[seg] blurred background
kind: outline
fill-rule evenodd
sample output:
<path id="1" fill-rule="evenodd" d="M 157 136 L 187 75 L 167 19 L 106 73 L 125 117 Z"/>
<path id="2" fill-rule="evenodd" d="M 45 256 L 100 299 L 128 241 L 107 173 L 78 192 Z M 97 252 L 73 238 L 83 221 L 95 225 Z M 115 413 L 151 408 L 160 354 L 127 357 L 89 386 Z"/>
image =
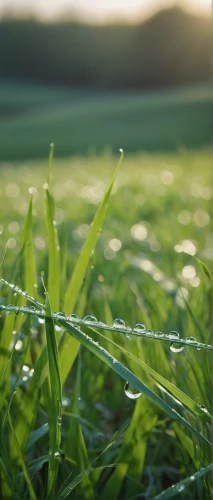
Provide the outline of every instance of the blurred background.
<path id="1" fill-rule="evenodd" d="M 211 145 L 212 69 L 211 65 L 212 43 L 210 4 L 207 0 L 164 1 L 156 0 L 98 0 L 36 0 L 0 0 L 0 161 L 31 159 L 47 157 L 49 144 L 52 140 L 56 145 L 56 156 L 89 155 L 109 150 L 116 152 L 122 146 L 126 153 L 179 150 L 184 148 L 195 149 Z"/>

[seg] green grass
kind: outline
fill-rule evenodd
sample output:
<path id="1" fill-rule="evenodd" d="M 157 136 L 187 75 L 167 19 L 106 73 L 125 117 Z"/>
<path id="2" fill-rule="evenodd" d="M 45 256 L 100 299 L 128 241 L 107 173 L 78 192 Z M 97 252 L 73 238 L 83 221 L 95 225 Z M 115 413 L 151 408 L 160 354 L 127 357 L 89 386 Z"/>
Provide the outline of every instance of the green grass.
<path id="1" fill-rule="evenodd" d="M 0 388 L 1 392 L 0 445 L 1 498 L 109 499 L 135 499 L 142 495 L 149 499 L 168 499 L 180 494 L 180 498 L 211 499 L 210 469 L 211 455 L 210 444 L 211 380 L 210 285 L 208 273 L 199 260 L 211 268 L 211 245 L 210 210 L 212 199 L 210 150 L 193 153 L 183 150 L 178 154 L 126 156 L 115 173 L 116 160 L 108 154 L 86 159 L 54 160 L 52 174 L 45 161 L 1 166 L 0 206 L 0 249 L 2 258 L 7 244 L 1 275 L 7 281 L 18 286 L 18 291 L 1 281 L 0 307 L 2 311 L 0 321 Z M 137 323 L 146 325 L 145 330 L 129 330 Z M 33 302 L 21 289 L 34 297 Z M 79 315 L 67 318 L 72 313 Z"/>
<path id="2" fill-rule="evenodd" d="M 31 85 L 13 83 L 0 83 L 0 161 L 39 158 L 47 158 L 47 146 L 52 140 L 57 144 L 56 156 L 61 157 L 102 151 L 107 147 L 111 148 L 115 153 L 124 143 L 126 152 L 134 153 L 144 151 L 169 151 L 182 147 L 196 149 L 202 146 L 211 146 L 211 117 L 212 85 L 208 84 L 201 86 L 181 88 L 174 90 L 158 92 L 140 92 L 130 93 L 120 92 L 104 93 L 97 90 L 86 91 L 64 88 L 53 88 L 40 85 L 36 88 Z"/>

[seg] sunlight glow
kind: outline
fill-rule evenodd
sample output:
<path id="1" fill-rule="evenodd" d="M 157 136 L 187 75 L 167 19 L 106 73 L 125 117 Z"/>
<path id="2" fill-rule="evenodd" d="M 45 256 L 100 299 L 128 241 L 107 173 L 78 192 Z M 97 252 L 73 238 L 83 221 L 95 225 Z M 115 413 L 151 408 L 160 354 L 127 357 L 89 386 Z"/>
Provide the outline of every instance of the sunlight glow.
<path id="1" fill-rule="evenodd" d="M 202 14 L 204 15 L 211 14 L 211 6 L 209 0 L 130 0 L 98 0 L 89 0 L 37 0 L 36 4 L 33 0 L 0 0 L 0 15 L 7 14 L 13 12 L 20 17 L 26 14 L 48 19 L 53 19 L 58 16 L 63 16 L 65 13 L 71 17 L 81 18 L 85 21 L 104 22 L 119 19 L 127 21 L 135 21 L 148 17 L 158 10 L 176 5 L 178 5 L 184 9 L 191 11 L 199 15 Z"/>

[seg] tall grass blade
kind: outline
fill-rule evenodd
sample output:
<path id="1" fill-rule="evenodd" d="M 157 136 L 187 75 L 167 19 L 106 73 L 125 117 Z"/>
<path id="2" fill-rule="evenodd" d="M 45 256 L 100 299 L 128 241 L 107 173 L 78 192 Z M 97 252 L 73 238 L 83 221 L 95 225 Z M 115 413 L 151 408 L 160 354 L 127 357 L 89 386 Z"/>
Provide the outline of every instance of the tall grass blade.
<path id="1" fill-rule="evenodd" d="M 32 483 L 27 470 L 21 451 L 19 445 L 13 426 L 11 418 L 9 413 L 8 418 L 8 420 L 9 424 L 17 450 L 17 452 L 21 465 L 23 472 L 29 491 L 30 500 L 37 500 L 37 498 L 35 492 L 33 488 Z"/>
<path id="2" fill-rule="evenodd" d="M 179 495 L 179 494 L 183 495 L 185 491 L 185 489 L 193 483 L 193 482 L 198 480 L 207 474 L 211 472 L 212 472 L 212 463 L 204 468 L 176 484 L 169 488 L 153 498 L 153 500 L 168 500 Z"/>
<path id="3" fill-rule="evenodd" d="M 88 234 L 74 269 L 66 292 L 63 310 L 66 314 L 71 314 L 74 308 L 87 268 L 91 255 L 94 250 L 101 228 L 103 224 L 115 179 L 123 159 L 123 151 L 121 151 L 120 159 L 113 175 L 107 191 L 91 225 L 90 230 Z M 61 380 L 64 382 L 70 370 L 78 352 L 79 344 L 72 338 L 65 338 L 60 350 L 61 372 Z M 70 353 L 70 358 L 67 357 L 68 350 Z"/>
<path id="4" fill-rule="evenodd" d="M 54 495 L 55 485 L 57 478 L 59 462 L 60 445 L 61 441 L 61 420 L 62 398 L 62 392 L 59 361 L 58 350 L 50 302 L 48 295 L 46 291 L 46 300 L 45 302 L 47 314 L 45 321 L 47 349 L 49 372 L 50 396 L 49 402 L 50 406 L 48 410 L 49 422 L 49 439 L 50 437 L 49 454 L 48 487 L 47 490 L 48 498 L 52 498 Z"/>
<path id="5" fill-rule="evenodd" d="M 68 324 L 64 320 L 59 320 L 58 323 L 71 335 L 77 340 L 84 345 L 100 359 L 105 363 L 131 386 L 135 388 L 137 391 L 145 396 L 153 403 L 160 407 L 162 411 L 166 413 L 169 417 L 176 421 L 180 425 L 182 425 L 193 433 L 202 441 L 209 445 L 210 443 L 203 435 L 186 420 L 175 410 L 166 403 L 143 383 L 127 368 L 122 364 L 115 358 L 108 353 L 103 347 L 99 346 L 97 342 L 93 341 L 89 336 L 84 334 L 83 332 Z"/>

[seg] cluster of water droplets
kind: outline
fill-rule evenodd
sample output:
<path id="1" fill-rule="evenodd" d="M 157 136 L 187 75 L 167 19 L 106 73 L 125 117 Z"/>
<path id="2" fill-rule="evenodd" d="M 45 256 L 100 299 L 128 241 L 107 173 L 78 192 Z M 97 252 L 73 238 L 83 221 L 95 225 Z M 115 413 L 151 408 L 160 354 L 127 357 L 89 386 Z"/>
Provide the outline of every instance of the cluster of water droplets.
<path id="1" fill-rule="evenodd" d="M 92 326 L 95 328 L 100 328 L 106 330 L 119 332 L 126 335 L 126 339 L 131 339 L 137 336 L 142 337 L 170 341 L 170 350 L 174 353 L 178 353 L 183 351 L 186 345 L 194 347 L 198 350 L 204 348 L 212 350 L 213 348 L 211 345 L 203 344 L 199 343 L 195 338 L 190 336 L 185 339 L 181 339 L 179 333 L 175 331 L 171 331 L 168 335 L 160 331 L 155 332 L 151 329 L 147 329 L 145 325 L 141 323 L 136 323 L 134 327 L 132 328 L 126 325 L 123 319 L 119 318 L 114 319 L 113 324 L 109 325 L 101 321 L 98 321 L 96 317 L 92 315 L 87 315 L 82 319 L 75 314 L 68 316 L 63 312 L 52 313 L 55 320 L 64 320 L 68 323 L 70 323 L 77 328 L 81 326 Z M 40 324 L 44 323 L 46 312 L 43 305 L 14 285 L 2 279 L 0 281 L 4 284 L 9 286 L 16 293 L 23 295 L 27 300 L 31 301 L 34 305 L 29 307 L 25 306 L 17 307 L 11 304 L 6 306 L 0 304 L 0 309 L 9 312 L 33 314 L 37 316 Z"/>

